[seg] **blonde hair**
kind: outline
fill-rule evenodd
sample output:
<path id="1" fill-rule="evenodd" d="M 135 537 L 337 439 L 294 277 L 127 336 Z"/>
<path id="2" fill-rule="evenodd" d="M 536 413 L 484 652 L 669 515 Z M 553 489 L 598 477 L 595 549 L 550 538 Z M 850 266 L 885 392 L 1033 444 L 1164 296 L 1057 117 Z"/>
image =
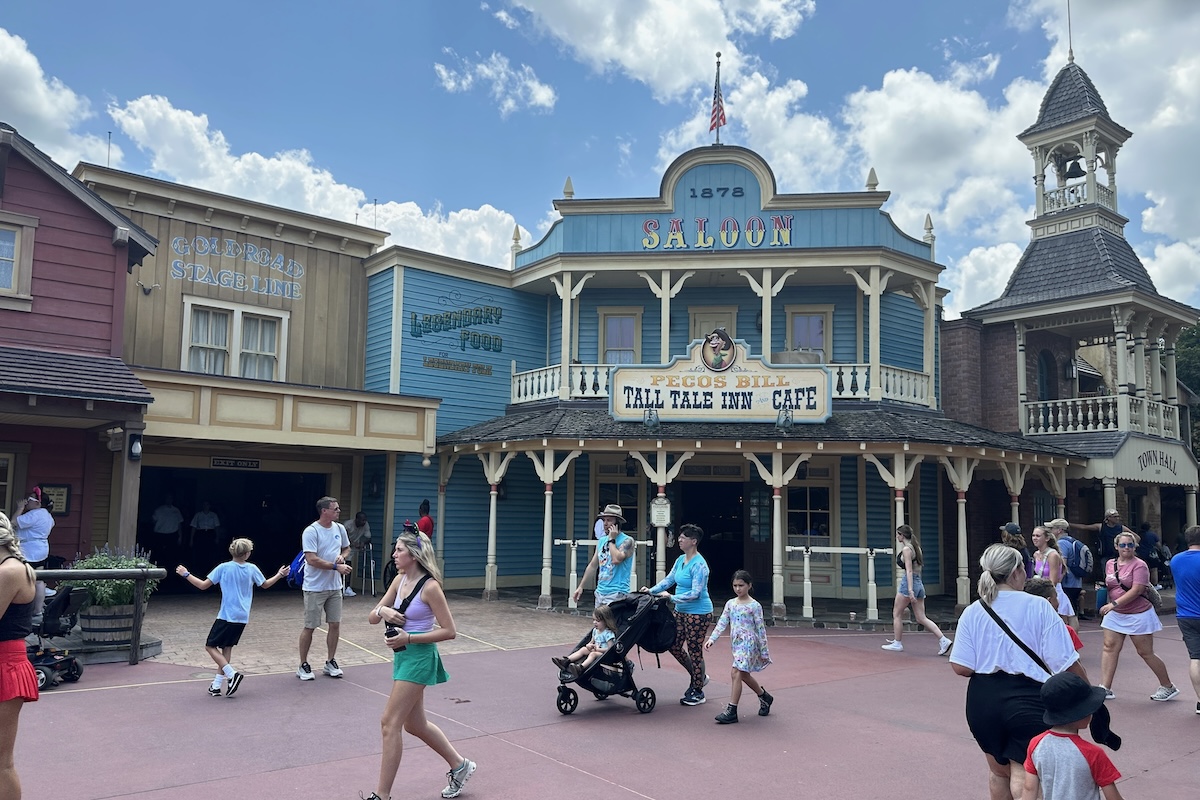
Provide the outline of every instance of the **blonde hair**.
<path id="1" fill-rule="evenodd" d="M 1020 569 L 1024 576 L 1024 559 L 1019 551 L 1005 544 L 993 544 L 986 549 L 978 562 L 983 571 L 977 583 L 977 591 L 981 600 L 989 604 L 995 599 L 999 584 L 1006 583 L 1015 571 Z"/>
<path id="2" fill-rule="evenodd" d="M 25 558 L 20 548 L 18 540 L 9 517 L 0 511 L 0 548 L 7 549 L 11 555 L 19 559 L 25 567 L 30 584 L 36 582 L 36 574 Z"/>
<path id="3" fill-rule="evenodd" d="M 1049 549 L 1056 552 L 1060 552 L 1057 543 L 1057 537 L 1053 529 L 1045 525 L 1040 525 L 1034 528 L 1034 532 L 1041 530 L 1046 541 Z"/>
<path id="4" fill-rule="evenodd" d="M 1114 549 L 1119 552 L 1119 541 L 1124 537 L 1130 537 L 1135 545 L 1140 544 L 1140 536 L 1136 533 L 1129 531 L 1123 531 L 1116 535 L 1113 540 Z"/>
<path id="5" fill-rule="evenodd" d="M 235 538 L 230 544 L 228 548 L 231 555 L 235 557 L 244 556 L 248 555 L 254 548 L 253 542 L 247 538 Z"/>
<path id="6" fill-rule="evenodd" d="M 397 538 L 397 544 L 401 544 L 405 547 L 412 558 L 420 565 L 421 569 L 439 583 L 442 582 L 441 574 L 437 566 L 437 562 L 432 543 L 428 536 L 424 533 L 419 531 L 404 530 Z"/>
<path id="7" fill-rule="evenodd" d="M 909 525 L 905 524 L 898 527 L 896 531 L 904 540 L 906 545 L 911 547 L 914 552 L 913 562 L 918 566 L 923 566 L 923 556 L 919 540 L 914 535 L 913 529 Z"/>
<path id="8" fill-rule="evenodd" d="M 616 633 L 617 629 L 617 624 L 613 613 L 609 605 L 603 604 L 595 608 L 593 616 L 604 624 L 606 630 Z"/>

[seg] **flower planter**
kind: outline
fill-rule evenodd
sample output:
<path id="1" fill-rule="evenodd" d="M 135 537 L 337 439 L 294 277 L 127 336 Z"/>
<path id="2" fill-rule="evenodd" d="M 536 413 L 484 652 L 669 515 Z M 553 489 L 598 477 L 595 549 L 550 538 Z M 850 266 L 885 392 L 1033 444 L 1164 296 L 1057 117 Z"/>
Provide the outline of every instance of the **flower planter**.
<path id="1" fill-rule="evenodd" d="M 133 624 L 134 604 L 107 607 L 89 606 L 79 613 L 79 621 L 82 638 L 85 642 L 92 642 L 114 644 L 130 644 Z"/>

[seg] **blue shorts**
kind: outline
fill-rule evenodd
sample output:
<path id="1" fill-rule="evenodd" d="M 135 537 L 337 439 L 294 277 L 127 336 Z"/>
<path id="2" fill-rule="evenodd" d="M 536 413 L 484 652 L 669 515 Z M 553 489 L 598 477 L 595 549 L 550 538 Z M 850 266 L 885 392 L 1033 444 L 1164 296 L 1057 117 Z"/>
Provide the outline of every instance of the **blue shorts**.
<path id="1" fill-rule="evenodd" d="M 926 599 L 926 594 L 921 577 L 918 575 L 913 575 L 913 596 L 917 599 Z M 901 576 L 897 594 L 908 597 L 909 593 L 908 588 L 907 573 Z"/>

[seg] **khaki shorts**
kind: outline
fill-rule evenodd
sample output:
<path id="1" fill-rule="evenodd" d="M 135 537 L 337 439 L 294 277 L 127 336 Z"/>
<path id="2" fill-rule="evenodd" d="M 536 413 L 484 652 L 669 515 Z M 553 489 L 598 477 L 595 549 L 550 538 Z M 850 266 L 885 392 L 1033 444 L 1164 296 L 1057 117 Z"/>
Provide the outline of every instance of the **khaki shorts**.
<path id="1" fill-rule="evenodd" d="M 314 592 L 304 591 L 304 628 L 309 629 L 315 629 L 321 626 L 322 611 L 327 623 L 340 623 L 343 609 L 342 592 L 341 588 L 336 590 L 318 591 Z"/>

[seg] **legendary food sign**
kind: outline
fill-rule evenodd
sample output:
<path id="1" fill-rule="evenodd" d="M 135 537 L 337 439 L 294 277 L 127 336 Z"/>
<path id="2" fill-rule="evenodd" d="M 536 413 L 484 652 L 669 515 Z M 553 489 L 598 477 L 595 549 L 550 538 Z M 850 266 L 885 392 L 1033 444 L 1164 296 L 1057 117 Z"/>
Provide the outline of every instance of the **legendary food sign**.
<path id="1" fill-rule="evenodd" d="M 832 391 L 831 375 L 826 367 L 815 365 L 770 365 L 760 357 L 749 356 L 744 341 L 733 341 L 723 329 L 719 329 L 692 343 L 686 356 L 661 366 L 639 365 L 612 367 L 609 382 L 610 414 L 618 421 L 643 421 L 652 410 L 659 421 L 714 422 L 777 422 L 785 411 L 795 423 L 819 423 L 827 421 L 831 413 Z"/>

